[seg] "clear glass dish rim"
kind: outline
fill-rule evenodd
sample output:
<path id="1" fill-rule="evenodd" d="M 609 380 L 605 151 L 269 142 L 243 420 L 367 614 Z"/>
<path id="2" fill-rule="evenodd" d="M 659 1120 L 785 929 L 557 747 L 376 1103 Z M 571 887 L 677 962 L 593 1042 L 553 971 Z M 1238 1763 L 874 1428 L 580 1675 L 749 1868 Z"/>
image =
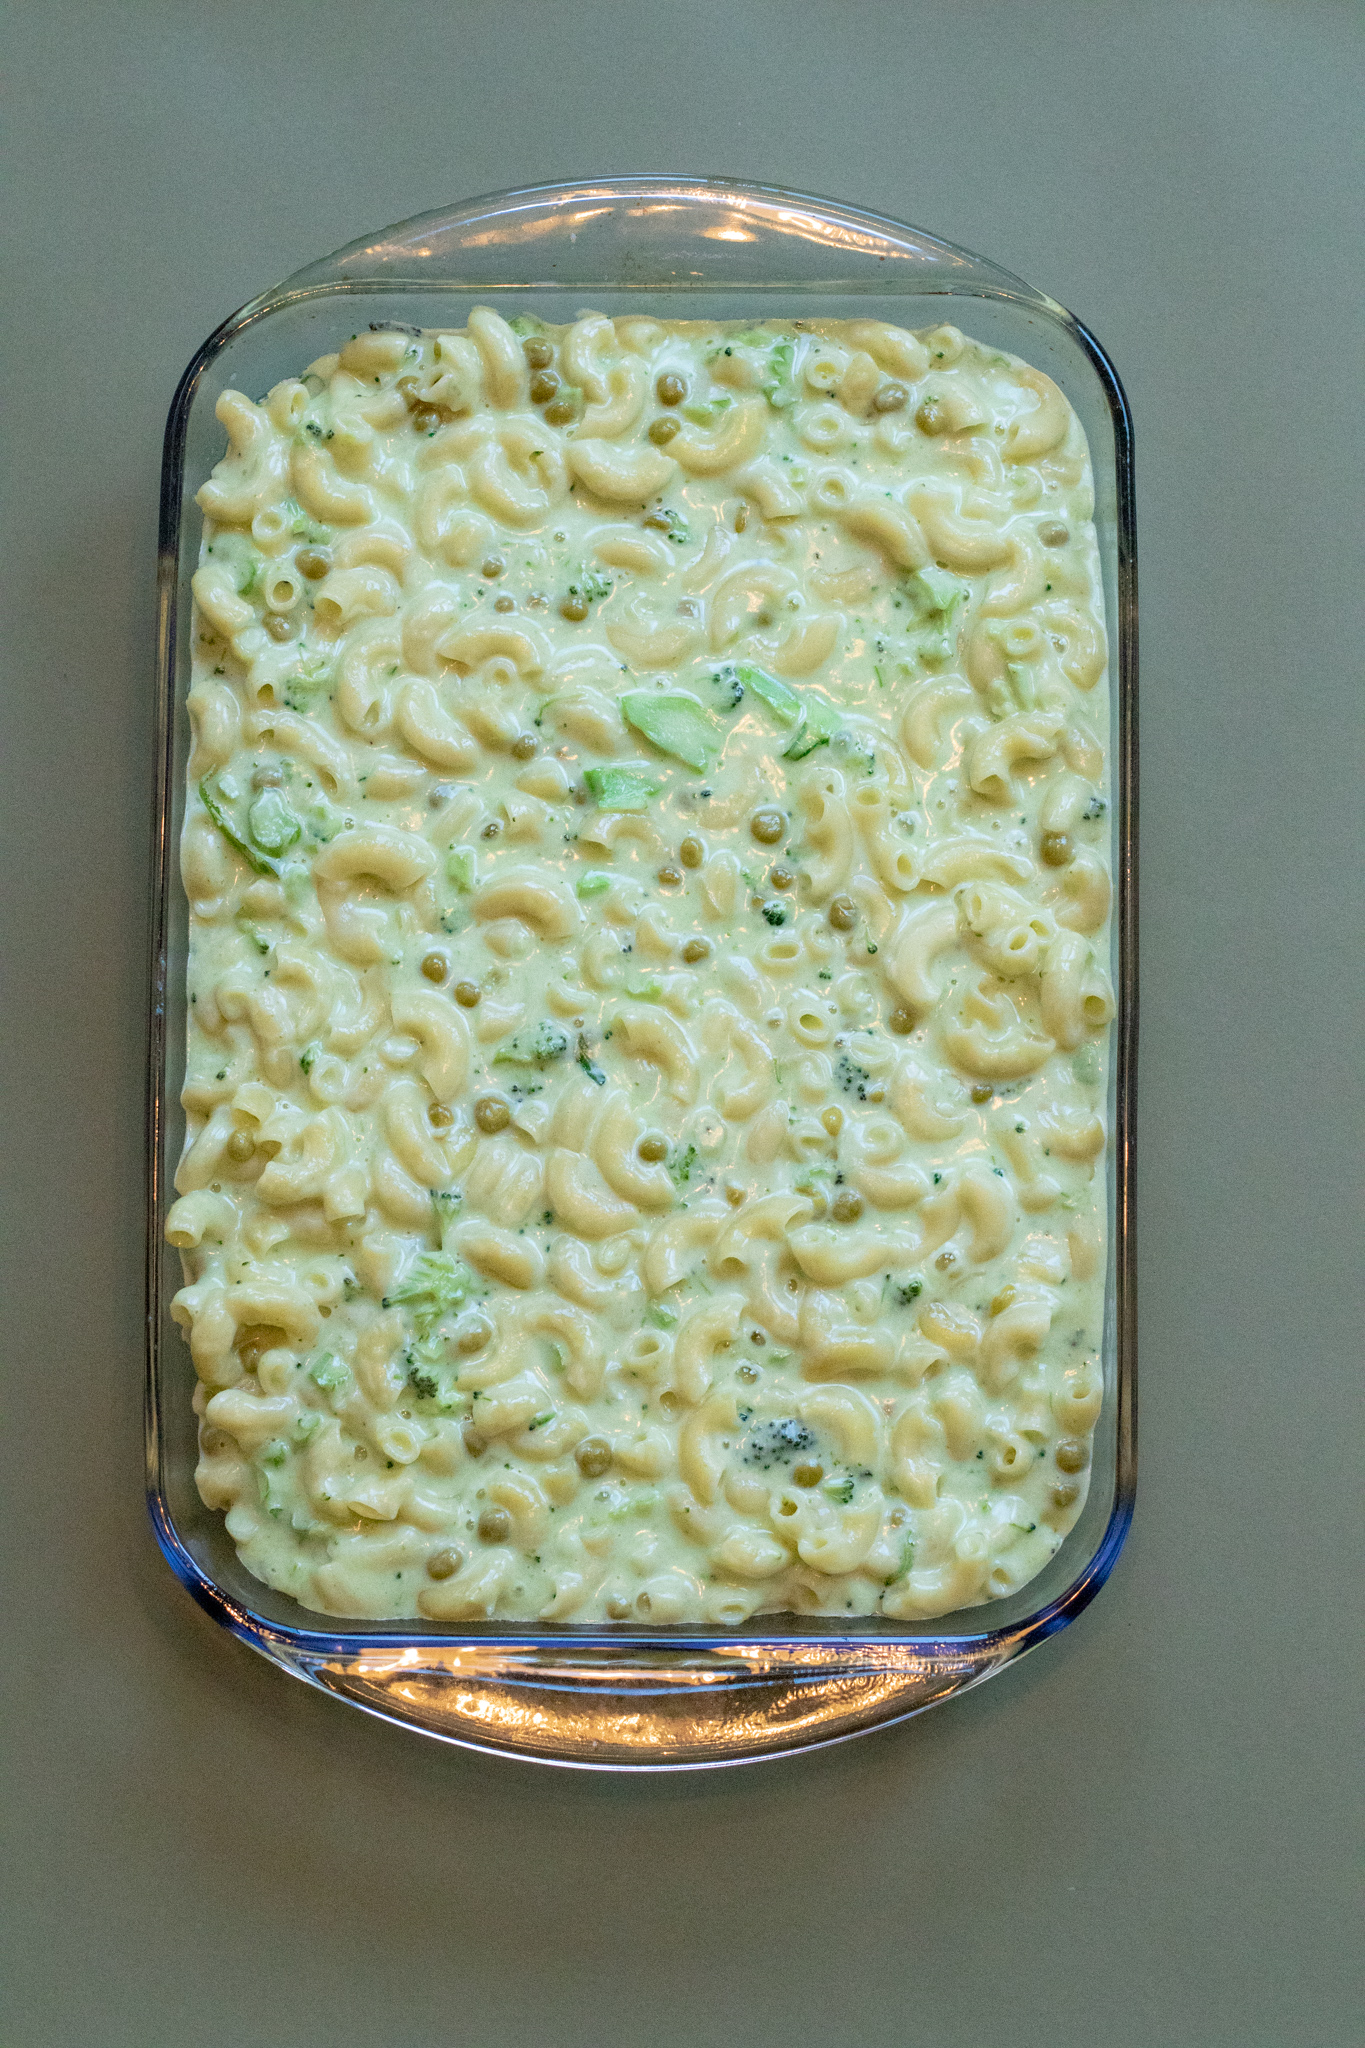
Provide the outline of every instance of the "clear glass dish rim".
<path id="1" fill-rule="evenodd" d="M 590 179 L 511 189 L 419 215 L 356 241 L 250 300 L 216 328 L 190 359 L 170 406 L 164 440 L 158 553 L 156 786 L 153 813 L 146 1131 L 147 1218 L 144 1412 L 147 1502 L 155 1537 L 171 1568 L 196 1601 L 227 1629 L 300 1676 L 320 1661 L 399 1651 L 505 1653 L 540 1672 L 581 1662 L 605 1680 L 628 1665 L 655 1684 L 667 1684 L 670 1657 L 695 1672 L 698 1658 L 780 1681 L 806 1661 L 823 1676 L 894 1667 L 898 1652 L 919 1661 L 970 1659 L 977 1683 L 1064 1627 L 1093 1600 L 1114 1567 L 1132 1521 L 1136 1478 L 1135 1136 L 1137 1017 L 1137 602 L 1132 419 L 1117 372 L 1094 335 L 1060 304 L 989 261 L 904 222 L 801 192 L 740 181 L 663 175 Z M 163 1151 L 166 1116 L 168 939 L 176 874 L 172 836 L 178 609 L 186 426 L 205 369 L 247 328 L 303 298 L 472 288 L 460 278 L 417 273 L 372 267 L 402 260 L 407 241 L 484 218 L 596 199 L 618 205 L 633 198 L 669 200 L 680 208 L 722 205 L 778 213 L 795 208 L 856 237 L 875 234 L 950 260 L 961 274 L 922 287 L 926 296 L 1001 298 L 1035 310 L 1079 342 L 1108 404 L 1114 436 L 1118 607 L 1112 626 L 1118 666 L 1112 774 L 1118 809 L 1115 909 L 1119 965 L 1119 1009 L 1114 1038 L 1117 1084 L 1111 1167 L 1115 1180 L 1114 1264 L 1116 1459 L 1113 1500 L 1100 1541 L 1065 1590 L 1012 1625 L 935 1631 L 853 1621 L 792 1628 L 753 1623 L 730 1633 L 673 1627 L 488 1625 L 459 1631 L 405 1622 L 358 1628 L 298 1628 L 273 1620 L 237 1598 L 199 1565 L 176 1529 L 163 1480 L 161 1288 L 166 1197 Z M 654 292 L 772 291 L 781 280 L 690 278 L 678 283 L 603 276 L 597 290 Z M 565 289 L 559 281 L 518 275 L 500 285 L 479 279 L 478 290 Z M 791 288 L 815 294 L 820 280 L 802 277 Z M 913 1705 L 867 1725 L 921 1710 Z"/>

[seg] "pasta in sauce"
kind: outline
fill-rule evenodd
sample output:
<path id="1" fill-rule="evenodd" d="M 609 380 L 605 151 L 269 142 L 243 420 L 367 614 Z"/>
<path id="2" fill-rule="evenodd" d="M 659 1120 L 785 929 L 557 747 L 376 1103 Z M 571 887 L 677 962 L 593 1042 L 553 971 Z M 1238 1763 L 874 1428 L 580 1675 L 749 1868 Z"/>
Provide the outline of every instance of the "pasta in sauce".
<path id="1" fill-rule="evenodd" d="M 1081 1511 L 1101 1391 L 1108 926 L 1105 640 L 1088 455 L 1079 421 L 1046 376 L 945 326 L 920 335 L 872 322 L 670 323 L 586 315 L 564 329 L 477 308 L 460 334 L 371 328 L 257 401 L 227 391 L 217 405 L 230 447 L 203 490 L 190 709 L 195 736 L 181 866 L 191 908 L 185 1145 L 166 1231 L 186 1269 L 174 1306 L 198 1373 L 199 1487 L 254 1576 L 339 1616 L 739 1624 L 758 1611 L 926 1619 L 1011 1593 L 1043 1567 Z"/>

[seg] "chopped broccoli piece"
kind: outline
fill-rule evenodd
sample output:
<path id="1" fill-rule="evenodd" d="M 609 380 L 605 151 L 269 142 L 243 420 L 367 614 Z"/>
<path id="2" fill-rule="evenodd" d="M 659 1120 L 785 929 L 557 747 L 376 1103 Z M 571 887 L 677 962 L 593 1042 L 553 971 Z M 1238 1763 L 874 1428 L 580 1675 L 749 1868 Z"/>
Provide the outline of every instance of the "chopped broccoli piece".
<path id="1" fill-rule="evenodd" d="M 766 376 L 760 387 L 763 396 L 773 408 L 782 409 L 792 404 L 797 396 L 792 376 L 795 350 L 794 342 L 788 339 L 778 341 L 769 352 Z"/>
<path id="2" fill-rule="evenodd" d="M 493 1056 L 493 1064 L 502 1064 L 524 1066 L 541 1065 L 560 1057 L 569 1048 L 569 1036 L 563 1029 L 547 1020 L 542 1020 L 533 1032 L 517 1034 Z"/>
<path id="3" fill-rule="evenodd" d="M 676 1327 L 679 1318 L 676 1312 L 661 1304 L 653 1304 L 645 1311 L 645 1320 L 654 1327 L 663 1330 L 668 1330 Z"/>
<path id="4" fill-rule="evenodd" d="M 580 1033 L 578 1041 L 577 1061 L 591 1080 L 598 1086 L 605 1085 L 607 1077 L 605 1071 L 593 1061 L 584 1035 Z"/>
<path id="5" fill-rule="evenodd" d="M 707 401 L 692 402 L 681 406 L 682 415 L 691 423 L 703 427 L 712 426 L 732 405 L 733 401 L 727 397 L 720 397 Z"/>
<path id="6" fill-rule="evenodd" d="M 463 1195 L 457 1190 L 433 1191 L 431 1197 L 437 1229 L 443 1252 L 449 1249 L 448 1238 L 463 1203 Z"/>
<path id="7" fill-rule="evenodd" d="M 474 850 L 465 846 L 453 846 L 448 851 L 445 864 L 447 877 L 461 892 L 467 892 L 473 888 L 477 871 L 477 857 Z"/>
<path id="8" fill-rule="evenodd" d="M 336 1390 L 347 1383 L 350 1376 L 348 1367 L 331 1352 L 322 1352 L 309 1361 L 307 1368 L 309 1376 L 319 1388 L 329 1391 Z"/>
<path id="9" fill-rule="evenodd" d="M 808 1426 L 794 1418 L 777 1420 L 759 1425 L 748 1436 L 741 1451 L 741 1462 L 765 1471 L 777 1464 L 789 1464 L 793 1458 L 817 1450 L 817 1439 Z"/>
<path id="10" fill-rule="evenodd" d="M 257 848 L 268 855 L 281 855 L 301 837 L 301 822 L 278 789 L 266 788 L 251 805 L 248 814 L 248 833 Z"/>
<path id="11" fill-rule="evenodd" d="M 931 564 L 918 571 L 912 582 L 912 592 L 926 614 L 942 617 L 946 626 L 950 624 L 960 606 L 965 603 L 969 593 L 967 585 L 945 570 Z"/>
<path id="12" fill-rule="evenodd" d="M 867 1100 L 867 1090 L 872 1081 L 870 1071 L 854 1063 L 846 1053 L 841 1053 L 835 1065 L 834 1077 L 844 1091 L 862 1101 Z"/>
<path id="13" fill-rule="evenodd" d="M 610 873 L 593 869 L 580 878 L 576 885 L 575 893 L 578 898 L 585 900 L 605 893 L 611 886 L 613 877 Z"/>
<path id="14" fill-rule="evenodd" d="M 694 697 L 680 692 L 635 691 L 624 694 L 619 700 L 619 707 L 626 721 L 662 752 L 673 755 L 698 771 L 704 770 L 716 741 L 717 728 L 713 719 Z"/>
<path id="15" fill-rule="evenodd" d="M 247 863 L 256 873 L 278 879 L 282 872 L 279 862 L 254 848 L 234 830 L 223 806 L 220 794 L 207 778 L 197 785 L 200 800 L 214 825 L 227 842 Z"/>
<path id="16" fill-rule="evenodd" d="M 621 768 L 590 768 L 585 771 L 584 781 L 599 809 L 612 812 L 644 812 L 662 789 L 662 784 L 643 771 Z"/>
<path id="17" fill-rule="evenodd" d="M 695 1144 L 690 1144 L 681 1151 L 675 1150 L 667 1162 L 667 1170 L 675 1185 L 681 1188 L 688 1183 L 697 1158 L 697 1148 Z"/>
<path id="18" fill-rule="evenodd" d="M 838 1478 L 832 1477 L 824 1481 L 821 1490 L 838 1505 L 849 1505 L 854 1498 L 855 1482 L 851 1474 Z"/>
<path id="19" fill-rule="evenodd" d="M 427 1334 L 440 1318 L 463 1303 L 469 1290 L 470 1279 L 467 1271 L 451 1253 L 443 1252 L 421 1254 L 404 1280 L 382 1299 L 384 1308 L 402 1304 L 411 1305 L 420 1333 Z"/>
<path id="20" fill-rule="evenodd" d="M 296 517 L 292 520 L 290 530 L 292 536 L 314 546 L 327 543 L 331 537 L 331 529 L 317 522 L 298 510 Z"/>
<path id="21" fill-rule="evenodd" d="M 795 692 L 757 665 L 750 663 L 738 663 L 735 670 L 739 683 L 761 699 L 782 724 L 794 724 L 801 720 L 805 708 Z"/>
<path id="22" fill-rule="evenodd" d="M 795 760 L 803 759 L 819 747 L 829 743 L 840 728 L 839 716 L 834 708 L 817 699 L 807 705 L 805 720 L 784 751 L 784 758 Z"/>

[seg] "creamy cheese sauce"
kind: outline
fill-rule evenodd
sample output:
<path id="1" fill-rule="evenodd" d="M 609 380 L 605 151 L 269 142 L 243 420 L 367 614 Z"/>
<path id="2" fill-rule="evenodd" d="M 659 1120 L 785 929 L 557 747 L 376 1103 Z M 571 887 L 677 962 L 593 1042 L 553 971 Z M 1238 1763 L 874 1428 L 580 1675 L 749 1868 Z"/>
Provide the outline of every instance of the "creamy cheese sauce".
<path id="1" fill-rule="evenodd" d="M 1105 643 L 1089 461 L 1080 423 L 1046 376 L 957 332 L 834 322 L 725 326 L 588 316 L 561 330 L 479 309 L 461 334 L 364 331 L 258 402 L 229 391 L 218 403 L 230 450 L 202 491 L 183 876 L 191 907 L 185 1145 L 166 1233 L 186 1266 L 175 1307 L 199 1373 L 200 1489 L 258 1579 L 338 1616 L 738 1624 L 757 1611 L 926 1619 L 1011 1593 L 1045 1565 L 1082 1508 L 1101 1389 L 1108 923 Z"/>

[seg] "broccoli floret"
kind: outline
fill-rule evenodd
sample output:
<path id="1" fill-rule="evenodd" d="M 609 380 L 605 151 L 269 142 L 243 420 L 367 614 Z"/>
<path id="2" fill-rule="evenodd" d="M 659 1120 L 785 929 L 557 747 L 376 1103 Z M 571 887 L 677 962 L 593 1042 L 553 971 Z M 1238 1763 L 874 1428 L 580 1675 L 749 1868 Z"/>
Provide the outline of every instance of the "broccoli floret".
<path id="1" fill-rule="evenodd" d="M 761 1424 L 745 1440 L 741 1453 L 741 1462 L 761 1470 L 771 1469 L 775 1465 L 786 1465 L 799 1455 L 815 1450 L 817 1441 L 813 1431 L 794 1417 Z"/>

